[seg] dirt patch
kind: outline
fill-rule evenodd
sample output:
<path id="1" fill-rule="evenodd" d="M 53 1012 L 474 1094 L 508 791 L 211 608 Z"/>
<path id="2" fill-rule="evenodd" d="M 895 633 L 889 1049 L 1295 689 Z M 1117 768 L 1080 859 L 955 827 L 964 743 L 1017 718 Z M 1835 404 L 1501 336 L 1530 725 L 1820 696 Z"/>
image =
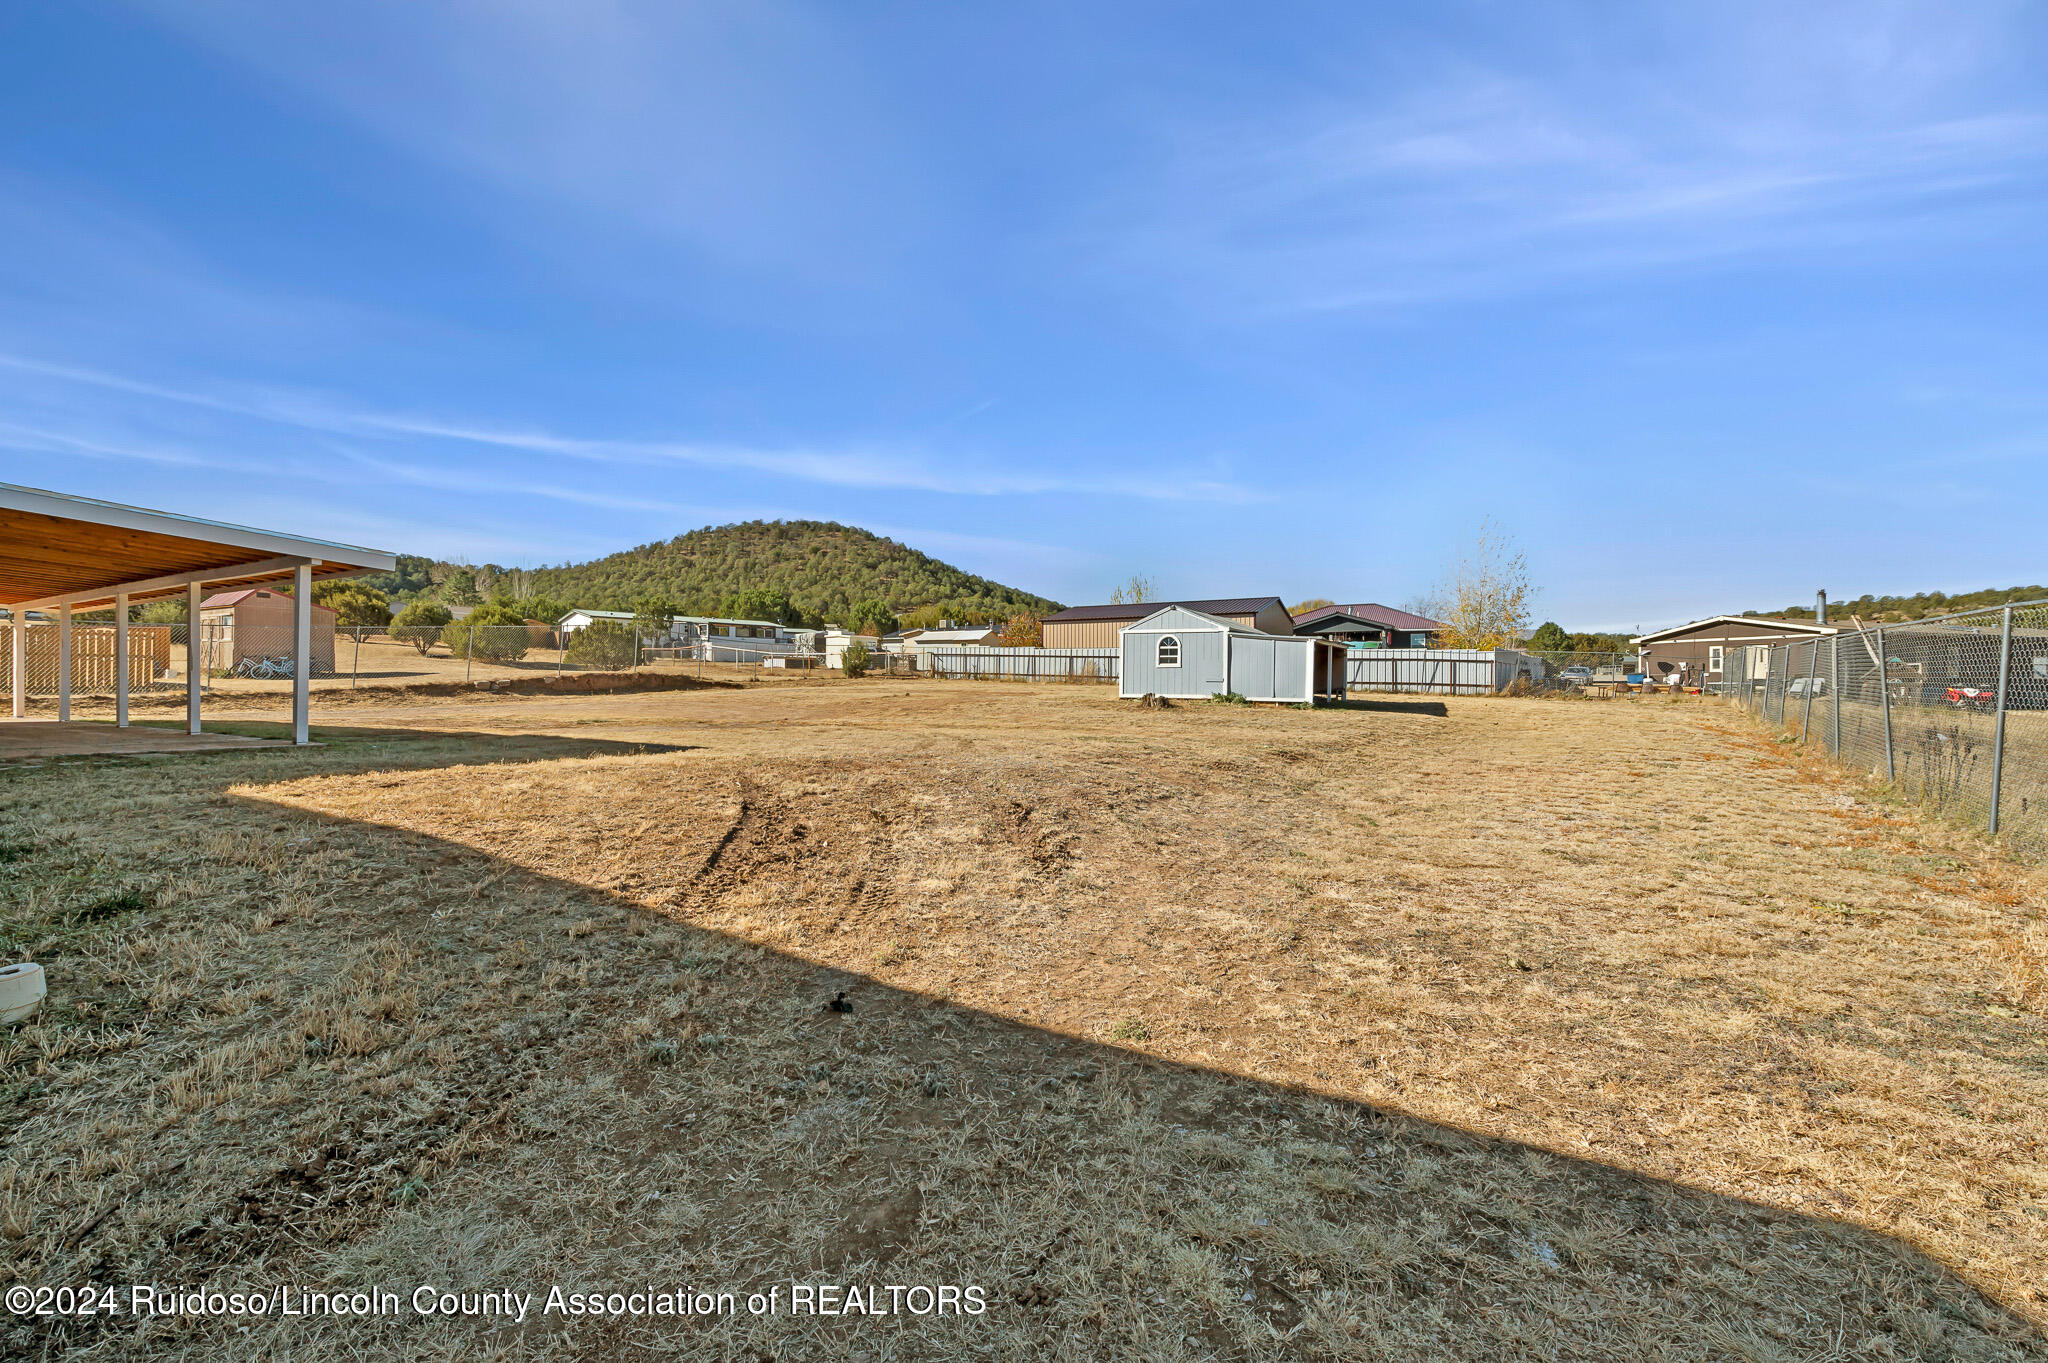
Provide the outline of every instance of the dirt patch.
<path id="1" fill-rule="evenodd" d="M 44 770 L 0 775 L 0 844 L 25 849 L 0 885 L 7 948 L 57 963 L 46 1015 L 0 1041 L 0 1271 L 22 1280 L 242 1280 L 500 1282 L 973 1281 L 995 1305 L 977 1321 L 584 1323 L 569 1331 L 468 1326 L 484 1354 L 610 1357 L 684 1348 L 707 1356 L 1486 1357 L 2040 1357 L 2048 1251 L 2038 872 L 1800 764 L 1712 706 L 1452 699 L 1441 716 L 1386 709 L 1133 708 L 1076 688 L 890 684 L 549 698 L 513 707 L 451 699 L 390 754 L 251 752 L 178 769 Z M 425 1357 L 454 1340 L 392 1325 L 185 1323 L 117 1339 L 106 1324 L 15 1324 L 0 1345 L 252 1358 L 310 1349 Z M 688 752 L 540 755 L 490 731 L 519 735 L 690 736 Z M 74 923 L 67 909 L 113 897 L 148 865 L 151 902 Z"/>
<path id="2" fill-rule="evenodd" d="M 610 673 L 588 672 L 546 676 L 505 677 L 471 682 L 427 682 L 404 686 L 368 686 L 347 690 L 335 689 L 321 693 L 320 706 L 392 704 L 416 697 L 468 697 L 480 695 L 518 695 L 523 696 L 638 693 L 746 689 L 740 681 L 650 671 Z"/>

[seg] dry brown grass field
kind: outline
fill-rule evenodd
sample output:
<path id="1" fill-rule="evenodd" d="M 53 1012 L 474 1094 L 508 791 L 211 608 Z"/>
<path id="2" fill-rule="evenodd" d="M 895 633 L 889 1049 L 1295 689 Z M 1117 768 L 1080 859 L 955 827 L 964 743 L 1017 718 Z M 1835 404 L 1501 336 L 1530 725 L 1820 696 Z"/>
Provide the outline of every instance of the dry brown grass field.
<path id="1" fill-rule="evenodd" d="M 1713 701 L 1409 700 L 1309 711 L 1197 704 L 1146 712 L 1089 687 L 875 681 L 638 695 L 323 701 L 318 748 L 0 768 L 0 956 L 42 960 L 55 985 L 46 1013 L 0 1039 L 0 1276 L 9 1282 L 504 1288 L 959 1283 L 987 1291 L 986 1315 L 599 1320 L 0 1320 L 0 1355 L 125 1358 L 460 1357 L 1844 1360 L 2048 1358 L 2048 1125 L 2042 872 L 1848 781 Z"/>

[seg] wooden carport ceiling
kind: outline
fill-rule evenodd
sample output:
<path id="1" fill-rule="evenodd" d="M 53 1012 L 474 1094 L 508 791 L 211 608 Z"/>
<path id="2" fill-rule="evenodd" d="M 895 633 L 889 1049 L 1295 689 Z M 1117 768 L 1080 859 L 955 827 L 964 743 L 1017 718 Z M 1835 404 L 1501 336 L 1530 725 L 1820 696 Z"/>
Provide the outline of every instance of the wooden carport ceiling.
<path id="1" fill-rule="evenodd" d="M 109 600 L 116 589 L 127 587 L 135 600 L 178 594 L 186 581 L 202 575 L 209 591 L 289 578 L 296 564 L 311 563 L 316 578 L 392 569 L 392 554 L 8 485 L 0 483 L 0 605 L 34 605 L 60 598 L 74 598 L 74 604 L 89 605 Z M 96 593 L 99 601 L 75 598 Z"/>

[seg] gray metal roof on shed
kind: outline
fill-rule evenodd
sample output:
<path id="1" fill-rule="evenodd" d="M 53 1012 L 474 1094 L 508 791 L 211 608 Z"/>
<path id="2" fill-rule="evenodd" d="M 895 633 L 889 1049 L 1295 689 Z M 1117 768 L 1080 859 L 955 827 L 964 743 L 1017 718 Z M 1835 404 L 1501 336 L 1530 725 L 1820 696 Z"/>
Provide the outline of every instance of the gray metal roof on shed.
<path id="1" fill-rule="evenodd" d="M 1211 616 L 1254 615 L 1268 606 L 1282 601 L 1278 596 L 1209 600 L 1163 601 L 1074 607 L 1042 618 L 1044 623 L 1131 620 L 1141 619 L 1169 606 L 1177 606 Z"/>
<path id="2" fill-rule="evenodd" d="M 1152 622 L 1159 617 L 1170 615 L 1175 612 L 1194 617 L 1200 622 L 1194 629 L 1248 635 L 1267 638 L 1287 636 L 1265 635 L 1258 631 L 1245 629 L 1227 620 L 1179 603 L 1173 603 L 1159 608 L 1127 628 L 1125 634 L 1171 633 L 1185 630 L 1189 627 L 1169 622 L 1153 627 Z"/>

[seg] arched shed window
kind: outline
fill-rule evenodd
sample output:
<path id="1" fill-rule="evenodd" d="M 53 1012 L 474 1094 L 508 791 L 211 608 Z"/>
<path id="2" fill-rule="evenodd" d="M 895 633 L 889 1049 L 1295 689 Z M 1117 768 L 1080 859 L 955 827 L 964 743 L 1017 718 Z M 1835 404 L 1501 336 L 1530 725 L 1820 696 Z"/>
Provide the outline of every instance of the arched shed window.
<path id="1" fill-rule="evenodd" d="M 1178 637 L 1171 635 L 1164 635 L 1159 639 L 1157 647 L 1157 665 L 1161 667 L 1177 667 L 1181 665 L 1181 649 Z"/>

